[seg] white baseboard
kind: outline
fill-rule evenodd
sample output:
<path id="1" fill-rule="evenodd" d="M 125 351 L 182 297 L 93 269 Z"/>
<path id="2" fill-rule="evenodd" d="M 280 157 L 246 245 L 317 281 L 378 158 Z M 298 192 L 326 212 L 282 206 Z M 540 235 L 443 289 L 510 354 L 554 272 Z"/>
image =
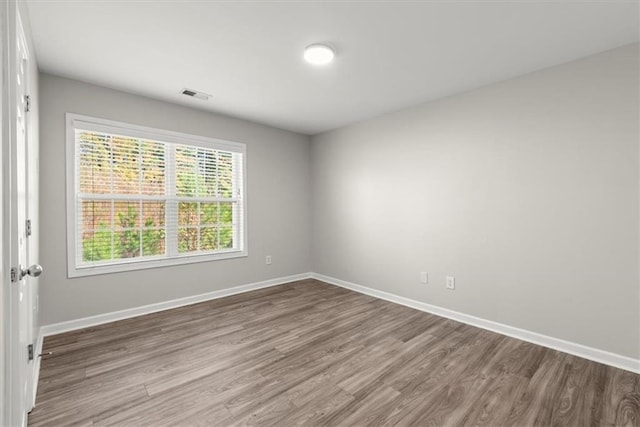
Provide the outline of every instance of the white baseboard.
<path id="1" fill-rule="evenodd" d="M 640 360 L 571 342 L 522 329 L 484 319 L 451 310 L 360 285 L 320 274 L 311 273 L 312 278 L 364 294 L 406 306 L 484 329 L 580 357 L 636 373 L 640 373 Z"/>
<path id="2" fill-rule="evenodd" d="M 129 318 L 206 301 L 242 293 L 264 288 L 275 286 L 295 281 L 307 279 L 311 277 L 311 272 L 272 279 L 201 294 L 128 309 L 57 323 L 42 326 L 40 330 L 41 337 L 44 337 L 57 334 Z"/>

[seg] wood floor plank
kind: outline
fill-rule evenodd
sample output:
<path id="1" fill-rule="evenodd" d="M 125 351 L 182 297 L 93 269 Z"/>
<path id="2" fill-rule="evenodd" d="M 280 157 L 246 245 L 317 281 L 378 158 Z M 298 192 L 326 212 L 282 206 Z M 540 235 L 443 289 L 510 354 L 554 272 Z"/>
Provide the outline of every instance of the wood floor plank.
<path id="1" fill-rule="evenodd" d="M 232 426 L 363 425 L 504 426 L 640 426 L 640 375 L 607 366 L 309 279 L 75 331 L 45 338 L 43 350 L 54 353 L 42 359 L 36 407 L 29 415 L 29 426 Z"/>
<path id="2" fill-rule="evenodd" d="M 590 370 L 596 365 L 582 358 L 572 357 L 568 359 L 566 366 L 566 376 L 559 387 L 559 392 L 557 400 L 552 411 L 552 423 L 555 425 L 587 425 L 591 414 L 582 408 L 582 403 L 585 400 L 587 393 L 585 393 L 587 383 L 593 374 Z"/>
<path id="3" fill-rule="evenodd" d="M 354 400 L 339 410 L 329 415 L 325 418 L 320 420 L 320 424 L 329 425 L 351 426 L 356 425 L 363 424 L 362 420 L 366 418 L 370 413 L 381 405 L 398 397 L 400 393 L 392 388 L 380 383 L 379 386 L 372 389 L 367 393 L 362 393 L 354 395 Z"/>
<path id="4" fill-rule="evenodd" d="M 484 426 L 488 427 L 508 425 L 507 421 L 510 413 L 511 408 L 519 394 L 524 390 L 528 381 L 525 377 L 509 374 L 502 374 L 490 382 L 487 388 L 478 394 L 472 405 L 466 408 L 466 412 L 459 419 L 455 415 L 450 418 L 452 425 L 472 425 L 480 427 Z"/>
<path id="5" fill-rule="evenodd" d="M 308 425 L 322 425 L 322 420 L 329 419 L 355 400 L 353 396 L 345 392 L 341 389 L 332 385 L 327 385 L 319 389 L 313 400 L 309 400 L 303 406 L 296 405 L 296 409 L 282 418 L 280 425 L 291 426 Z"/>
<path id="6" fill-rule="evenodd" d="M 615 371 L 615 375 L 611 383 L 611 390 L 614 394 L 611 400 L 613 404 L 609 411 L 607 411 L 610 416 L 608 419 L 616 426 L 640 426 L 640 375 L 636 375 L 626 371 L 615 370 L 613 367 L 608 369 Z"/>
<path id="7" fill-rule="evenodd" d="M 521 425 L 549 425 L 551 419 L 551 415 L 558 393 L 558 389 L 564 378 L 565 362 L 567 355 L 562 353 L 551 350 L 547 350 L 541 364 L 540 368 L 533 376 L 512 407 L 508 420 L 508 424 L 516 426 Z"/>

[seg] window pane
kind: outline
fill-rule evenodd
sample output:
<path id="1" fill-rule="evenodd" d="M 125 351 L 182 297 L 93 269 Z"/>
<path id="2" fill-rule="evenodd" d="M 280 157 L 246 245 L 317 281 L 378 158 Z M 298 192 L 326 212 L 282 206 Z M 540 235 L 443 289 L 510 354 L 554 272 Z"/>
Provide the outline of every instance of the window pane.
<path id="1" fill-rule="evenodd" d="M 196 195 L 196 155 L 197 149 L 194 147 L 176 146 L 176 194 L 179 196 L 192 196 Z"/>
<path id="2" fill-rule="evenodd" d="M 216 203 L 200 203 L 200 225 L 216 225 L 218 222 L 218 209 L 219 203 L 215 202 Z"/>
<path id="3" fill-rule="evenodd" d="M 218 169 L 219 177 L 218 175 L 220 197 L 230 198 L 234 196 L 233 191 L 233 178 L 232 167 L 233 163 L 232 158 L 232 153 L 228 152 L 224 152 L 220 151 L 218 159 Z"/>
<path id="4" fill-rule="evenodd" d="M 180 202 L 178 208 L 178 225 L 198 225 L 198 203 Z"/>
<path id="5" fill-rule="evenodd" d="M 139 159 L 140 155 L 140 147 L 137 139 L 118 136 L 112 136 L 111 139 L 113 171 L 113 193 L 120 194 L 140 194 L 140 185 L 139 179 L 140 165 Z"/>
<path id="6" fill-rule="evenodd" d="M 208 149 L 198 148 L 198 178 L 197 195 L 201 197 L 213 197 L 217 196 L 217 151 Z"/>
<path id="7" fill-rule="evenodd" d="M 146 256 L 161 255 L 165 253 L 165 231 L 162 229 L 144 229 L 142 232 L 142 256 Z"/>
<path id="8" fill-rule="evenodd" d="M 141 194 L 150 195 L 161 195 L 165 194 L 165 150 L 163 144 L 153 141 L 143 140 L 141 143 Z"/>
<path id="9" fill-rule="evenodd" d="M 224 226 L 220 226 L 220 240 L 219 249 L 231 249 L 234 247 L 233 236 L 233 230 L 232 226 L 222 225 Z"/>
<path id="10" fill-rule="evenodd" d="M 121 229 L 139 228 L 141 226 L 140 221 L 140 201 L 114 201 L 115 225 L 116 230 Z"/>
<path id="11" fill-rule="evenodd" d="M 82 238 L 83 262 L 92 262 L 108 260 L 112 260 L 112 240 L 113 234 L 109 228 L 105 227 L 101 227 L 98 229 L 82 233 Z"/>
<path id="12" fill-rule="evenodd" d="M 111 157 L 109 140 L 107 136 L 92 132 L 79 131 L 78 138 L 79 172 L 80 172 L 79 181 L 80 192 L 84 193 L 103 194 L 111 192 Z"/>
<path id="13" fill-rule="evenodd" d="M 142 201 L 142 209 L 143 213 L 142 224 L 143 227 L 163 227 L 165 224 L 165 201 L 150 201 L 152 202 Z"/>
<path id="14" fill-rule="evenodd" d="M 217 231 L 217 227 L 202 227 L 200 230 L 200 251 L 213 251 L 218 249 L 217 241 L 218 241 Z"/>
<path id="15" fill-rule="evenodd" d="M 178 252 L 183 253 L 194 252 L 198 250 L 198 227 L 179 227 L 178 230 Z"/>
<path id="16" fill-rule="evenodd" d="M 222 224 L 231 225 L 233 221 L 233 210 L 235 203 L 229 202 L 220 203 L 220 223 Z"/>
<path id="17" fill-rule="evenodd" d="M 111 212 L 111 201 L 99 201 L 83 200 L 81 203 L 81 211 L 82 221 L 81 226 L 84 231 L 94 230 L 101 228 L 111 228 L 112 221 Z"/>
<path id="18" fill-rule="evenodd" d="M 114 245 L 114 259 L 122 259 L 138 257 L 140 256 L 140 229 L 115 232 Z"/>

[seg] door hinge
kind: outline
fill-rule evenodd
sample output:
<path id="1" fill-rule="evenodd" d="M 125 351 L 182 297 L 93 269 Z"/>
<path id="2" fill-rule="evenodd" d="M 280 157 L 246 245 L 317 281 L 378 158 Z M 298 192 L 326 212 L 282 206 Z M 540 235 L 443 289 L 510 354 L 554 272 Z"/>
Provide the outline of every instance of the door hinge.
<path id="1" fill-rule="evenodd" d="M 29 344 L 28 347 L 28 360 L 31 361 L 34 359 L 34 348 L 33 344 Z"/>
<path id="2" fill-rule="evenodd" d="M 27 237 L 31 236 L 32 232 L 32 228 L 31 221 L 32 220 L 28 219 L 26 221 L 26 235 Z"/>
<path id="3" fill-rule="evenodd" d="M 11 269 L 10 275 L 11 277 L 11 282 L 17 282 L 18 280 L 18 269 L 14 267 L 12 268 Z"/>
<path id="4" fill-rule="evenodd" d="M 25 95 L 25 112 L 30 112 L 31 106 L 31 99 L 29 95 Z"/>

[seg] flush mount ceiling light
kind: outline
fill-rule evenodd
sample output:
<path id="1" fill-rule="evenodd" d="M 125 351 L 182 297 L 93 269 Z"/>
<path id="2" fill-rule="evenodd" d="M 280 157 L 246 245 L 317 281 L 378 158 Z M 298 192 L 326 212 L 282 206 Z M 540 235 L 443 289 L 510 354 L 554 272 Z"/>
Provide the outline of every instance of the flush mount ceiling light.
<path id="1" fill-rule="evenodd" d="M 311 44 L 305 48 L 304 55 L 304 59 L 308 62 L 314 65 L 325 65 L 330 63 L 334 58 L 335 54 L 332 48 L 326 45 L 322 44 Z"/>

